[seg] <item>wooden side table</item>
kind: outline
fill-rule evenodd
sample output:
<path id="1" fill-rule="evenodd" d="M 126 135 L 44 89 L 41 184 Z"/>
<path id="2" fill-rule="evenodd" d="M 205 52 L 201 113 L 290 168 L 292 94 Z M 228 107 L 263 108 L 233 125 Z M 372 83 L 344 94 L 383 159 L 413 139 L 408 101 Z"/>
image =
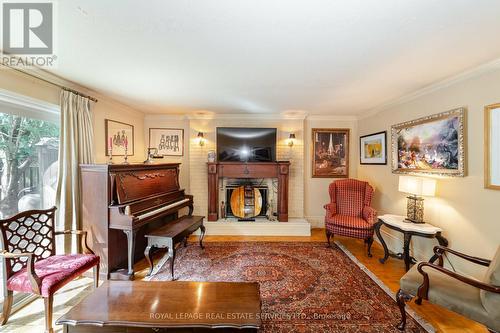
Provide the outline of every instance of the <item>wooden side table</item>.
<path id="1" fill-rule="evenodd" d="M 442 229 L 427 223 L 419 224 L 409 222 L 405 222 L 405 217 L 402 216 L 386 214 L 378 217 L 378 221 L 375 223 L 374 228 L 377 236 L 381 242 L 384 250 L 384 257 L 379 259 L 379 260 L 383 265 L 389 257 L 393 257 L 404 260 L 406 272 L 408 271 L 411 265 L 417 261 L 410 254 L 409 248 L 412 236 L 416 236 L 428 238 L 436 238 L 440 246 L 448 246 L 448 240 L 441 235 Z M 401 232 L 404 236 L 403 253 L 394 254 L 389 251 L 385 242 L 380 232 L 380 229 L 382 225 L 394 230 Z M 438 259 L 435 254 L 430 261 Z M 439 262 L 442 266 L 442 257 L 439 257 Z"/>

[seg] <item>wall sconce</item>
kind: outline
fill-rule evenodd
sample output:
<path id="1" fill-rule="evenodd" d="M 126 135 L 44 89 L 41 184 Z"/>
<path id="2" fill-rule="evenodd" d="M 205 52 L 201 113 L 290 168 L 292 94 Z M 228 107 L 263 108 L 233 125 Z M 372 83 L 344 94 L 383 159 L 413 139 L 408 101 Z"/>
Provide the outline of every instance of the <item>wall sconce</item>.
<path id="1" fill-rule="evenodd" d="M 293 147 L 294 143 L 294 142 L 296 138 L 294 133 L 290 133 L 289 136 L 288 141 L 288 145 L 289 147 Z"/>
<path id="2" fill-rule="evenodd" d="M 199 145 L 202 146 L 206 145 L 205 144 L 205 140 L 203 132 L 198 132 L 197 136 Z"/>

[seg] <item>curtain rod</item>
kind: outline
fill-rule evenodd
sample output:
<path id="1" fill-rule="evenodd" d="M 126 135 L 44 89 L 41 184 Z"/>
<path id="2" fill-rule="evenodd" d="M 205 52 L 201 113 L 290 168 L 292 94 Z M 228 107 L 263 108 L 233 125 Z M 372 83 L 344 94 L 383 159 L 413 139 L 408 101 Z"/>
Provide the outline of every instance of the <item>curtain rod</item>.
<path id="1" fill-rule="evenodd" d="M 32 74 L 23 70 L 6 65 L 2 63 L 1 65 L 16 71 L 18 72 L 32 77 L 50 84 L 58 87 L 63 90 L 69 91 L 77 95 L 87 98 L 92 101 L 96 103 L 98 102 L 98 99 L 92 96 L 84 94 L 78 91 L 64 86 L 50 80 L 44 78 L 37 75 Z"/>

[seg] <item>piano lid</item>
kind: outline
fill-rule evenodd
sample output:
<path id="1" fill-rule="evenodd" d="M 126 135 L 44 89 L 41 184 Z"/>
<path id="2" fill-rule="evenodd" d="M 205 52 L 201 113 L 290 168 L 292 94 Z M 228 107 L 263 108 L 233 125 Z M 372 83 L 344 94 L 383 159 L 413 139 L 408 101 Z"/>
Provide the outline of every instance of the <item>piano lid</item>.
<path id="1" fill-rule="evenodd" d="M 122 204 L 128 203 L 133 201 L 174 191 L 179 190 L 178 167 L 173 167 L 143 170 L 118 171 L 111 176 L 114 177 L 115 190 L 113 195 L 116 195 L 117 203 Z"/>

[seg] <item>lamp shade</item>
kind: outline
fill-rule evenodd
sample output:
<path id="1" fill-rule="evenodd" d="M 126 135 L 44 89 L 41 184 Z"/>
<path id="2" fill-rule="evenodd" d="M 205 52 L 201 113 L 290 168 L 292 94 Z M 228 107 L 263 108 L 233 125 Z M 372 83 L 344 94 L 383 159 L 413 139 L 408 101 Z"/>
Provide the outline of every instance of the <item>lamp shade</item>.
<path id="1" fill-rule="evenodd" d="M 417 177 L 407 176 L 399 176 L 399 191 L 412 194 L 418 196 L 434 196 L 436 188 L 436 180 L 434 179 Z"/>

